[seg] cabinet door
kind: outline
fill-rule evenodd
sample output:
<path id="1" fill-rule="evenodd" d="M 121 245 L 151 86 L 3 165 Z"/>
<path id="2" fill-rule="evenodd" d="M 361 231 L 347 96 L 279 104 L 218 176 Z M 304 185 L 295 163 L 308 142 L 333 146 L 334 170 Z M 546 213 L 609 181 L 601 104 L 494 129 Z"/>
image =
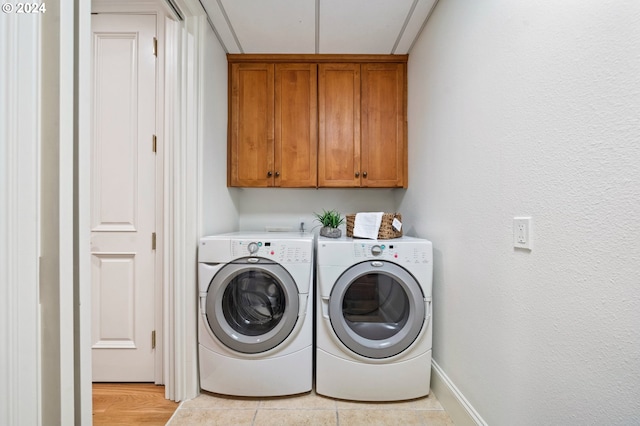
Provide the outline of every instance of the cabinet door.
<path id="1" fill-rule="evenodd" d="M 320 64 L 318 69 L 319 85 L 319 141 L 318 164 L 318 187 L 356 187 L 360 185 L 360 64 Z"/>
<path id="2" fill-rule="evenodd" d="M 274 154 L 275 162 L 275 186 L 288 187 L 315 187 L 317 182 L 317 64 L 277 64 L 275 70 L 275 150 Z"/>
<path id="3" fill-rule="evenodd" d="M 228 182 L 229 186 L 259 187 L 274 186 L 274 64 L 231 64 L 230 138 L 229 147 Z"/>
<path id="4" fill-rule="evenodd" d="M 362 186 L 369 187 L 407 187 L 406 118 L 405 77 L 405 65 L 401 63 L 390 63 L 388 64 L 363 64 L 361 77 L 362 83 L 361 127 L 362 137 L 362 156 L 361 160 Z"/>

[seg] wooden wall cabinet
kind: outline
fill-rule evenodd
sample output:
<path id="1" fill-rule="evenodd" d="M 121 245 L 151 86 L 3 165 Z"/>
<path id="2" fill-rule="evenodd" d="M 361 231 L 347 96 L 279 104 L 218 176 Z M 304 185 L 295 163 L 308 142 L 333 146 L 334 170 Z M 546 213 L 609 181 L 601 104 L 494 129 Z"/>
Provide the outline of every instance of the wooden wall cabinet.
<path id="1" fill-rule="evenodd" d="M 407 187 L 406 104 L 405 75 L 405 63 L 358 63 L 352 64 L 319 64 L 319 170 L 318 183 L 320 187 Z"/>
<path id="2" fill-rule="evenodd" d="M 365 187 L 407 187 L 407 146 L 406 129 L 407 123 L 406 102 L 406 65 L 398 62 L 393 64 L 361 64 L 361 184 Z"/>
<path id="3" fill-rule="evenodd" d="M 317 65 L 307 63 L 282 64 L 266 63 L 231 63 L 230 68 L 230 81 L 228 165 L 228 186 L 255 187 L 317 187 Z"/>
<path id="4" fill-rule="evenodd" d="M 407 56 L 377 55 L 229 55 L 229 110 L 228 185 L 246 187 L 407 187 L 406 84 L 406 68 Z"/>
<path id="5" fill-rule="evenodd" d="M 320 187 L 361 187 L 360 172 L 361 150 L 360 118 L 361 95 L 360 72 L 360 64 L 319 64 L 319 126 L 318 183 Z"/>

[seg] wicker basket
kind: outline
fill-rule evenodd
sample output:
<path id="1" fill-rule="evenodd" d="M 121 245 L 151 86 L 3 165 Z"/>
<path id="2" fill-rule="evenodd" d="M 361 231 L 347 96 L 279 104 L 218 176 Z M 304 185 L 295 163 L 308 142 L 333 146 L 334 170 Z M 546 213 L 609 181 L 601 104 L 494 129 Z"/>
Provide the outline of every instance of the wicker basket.
<path id="1" fill-rule="evenodd" d="M 398 231 L 393 228 L 392 224 L 394 219 L 396 218 L 400 221 L 402 221 L 402 216 L 398 213 L 384 213 L 381 224 L 378 234 L 378 239 L 390 239 L 402 237 L 402 230 Z M 347 232 L 347 237 L 353 237 L 353 231 L 355 220 L 355 214 L 346 214 Z"/>

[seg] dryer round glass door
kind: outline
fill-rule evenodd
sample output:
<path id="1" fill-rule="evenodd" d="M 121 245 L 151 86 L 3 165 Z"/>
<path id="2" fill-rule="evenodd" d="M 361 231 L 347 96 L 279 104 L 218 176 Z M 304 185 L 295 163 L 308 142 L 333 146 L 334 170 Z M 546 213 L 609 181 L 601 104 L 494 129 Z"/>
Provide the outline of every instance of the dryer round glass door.
<path id="1" fill-rule="evenodd" d="M 418 337 L 425 323 L 426 311 L 425 299 L 421 287 L 412 275 L 403 268 L 393 263 L 384 261 L 368 261 L 354 265 L 342 274 L 335 284 L 330 295 L 329 306 L 329 316 L 333 329 L 337 336 L 347 348 L 364 357 L 379 359 L 395 356 L 407 349 Z"/>
<path id="2" fill-rule="evenodd" d="M 213 278 L 209 286 L 206 299 L 206 316 L 209 327 L 218 340 L 231 349 L 243 353 L 260 353 L 274 348 L 283 342 L 291 333 L 297 322 L 299 306 L 298 290 L 293 279 L 287 271 L 280 265 L 264 259 L 248 258 L 249 261 L 240 260 L 224 266 Z"/>

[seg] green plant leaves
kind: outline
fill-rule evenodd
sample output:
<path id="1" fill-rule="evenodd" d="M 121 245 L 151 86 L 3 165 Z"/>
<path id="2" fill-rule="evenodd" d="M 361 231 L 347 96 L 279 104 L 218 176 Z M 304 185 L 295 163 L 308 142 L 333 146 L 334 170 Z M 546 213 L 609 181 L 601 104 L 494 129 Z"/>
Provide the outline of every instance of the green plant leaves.
<path id="1" fill-rule="evenodd" d="M 338 211 L 334 209 L 328 211 L 323 209 L 323 213 L 321 214 L 313 212 L 315 217 L 317 221 L 321 223 L 323 226 L 327 226 L 332 228 L 336 228 L 344 222 L 344 219 Z"/>

